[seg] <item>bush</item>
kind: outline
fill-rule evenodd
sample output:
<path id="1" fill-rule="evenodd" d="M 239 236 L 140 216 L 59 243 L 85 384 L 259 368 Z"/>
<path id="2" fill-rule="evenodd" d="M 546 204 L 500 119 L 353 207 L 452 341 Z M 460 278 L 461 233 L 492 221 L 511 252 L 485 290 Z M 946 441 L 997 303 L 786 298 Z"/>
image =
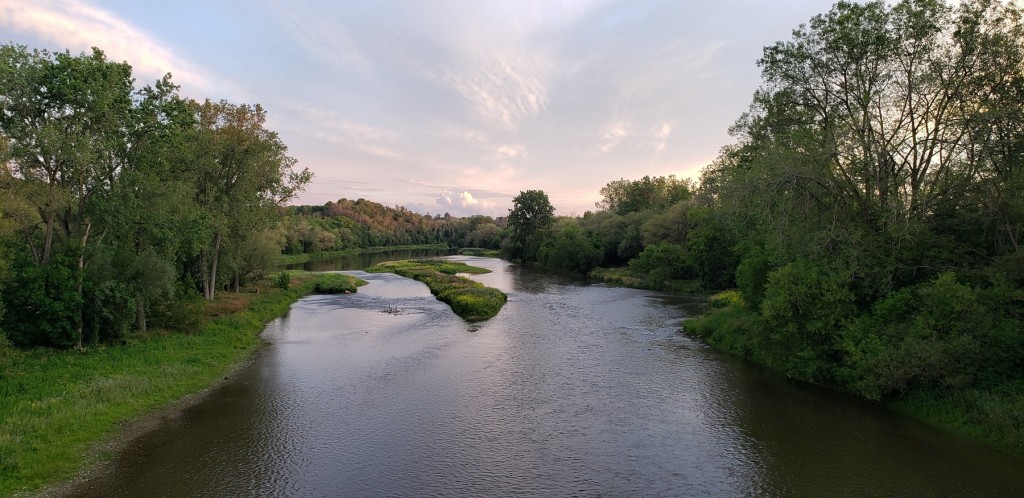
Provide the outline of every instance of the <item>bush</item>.
<path id="1" fill-rule="evenodd" d="M 352 293 L 356 292 L 358 287 L 367 283 L 365 281 L 349 275 L 333 273 L 325 273 L 317 276 L 314 282 L 313 289 L 313 293 L 320 294 L 333 294 Z"/>
<path id="2" fill-rule="evenodd" d="M 7 310 L 0 325 L 7 333 L 12 344 L 21 347 L 44 346 L 62 348 L 74 346 L 77 342 L 77 326 L 81 312 L 82 300 L 77 290 L 78 273 L 74 260 L 56 254 L 47 266 L 40 267 L 28 259 L 16 265 L 10 283 L 6 286 L 4 298 Z"/>
<path id="3" fill-rule="evenodd" d="M 681 246 L 666 242 L 649 245 L 635 258 L 629 262 L 630 271 L 644 275 L 645 283 L 653 289 L 666 289 L 669 285 L 669 281 L 695 276 L 689 263 L 686 252 Z"/>
<path id="4" fill-rule="evenodd" d="M 728 291 L 724 291 L 711 296 L 708 303 L 714 308 L 743 307 L 745 303 L 743 298 L 739 291 L 733 290 Z"/>
<path id="5" fill-rule="evenodd" d="M 136 295 L 128 285 L 120 282 L 109 280 L 88 285 L 85 290 L 85 303 L 83 341 L 114 343 L 122 341 L 128 336 L 136 320 Z"/>
<path id="6" fill-rule="evenodd" d="M 149 324 L 154 328 L 187 333 L 195 333 L 202 327 L 205 304 L 205 300 L 194 291 L 188 292 L 182 291 L 175 299 L 162 300 L 155 303 L 149 317 Z"/>
<path id="7" fill-rule="evenodd" d="M 1018 331 L 1018 322 L 1000 312 L 1004 300 L 1010 299 L 1007 292 L 1001 299 L 997 293 L 988 292 L 987 299 L 980 298 L 983 293 L 958 282 L 954 273 L 943 273 L 930 282 L 910 287 L 894 293 L 875 304 L 869 313 L 853 323 L 845 333 L 846 358 L 844 375 L 849 389 L 868 398 L 877 399 L 892 395 L 901 396 L 914 390 L 929 389 L 956 389 L 997 385 L 1006 380 L 1005 372 L 1018 372 L 1024 348 L 1024 339 Z"/>
<path id="8" fill-rule="evenodd" d="M 559 273 L 568 274 L 585 275 L 600 264 L 605 254 L 598 244 L 585 234 L 577 223 L 573 222 L 556 227 L 551 236 L 546 239 L 538 251 L 538 262 L 547 270 Z"/>
<path id="9" fill-rule="evenodd" d="M 288 271 L 283 271 L 278 273 L 275 279 L 275 286 L 283 290 L 287 290 L 290 288 L 291 280 L 291 275 Z"/>
<path id="10" fill-rule="evenodd" d="M 855 311 L 854 297 L 847 287 L 848 278 L 844 274 L 832 272 L 823 266 L 803 261 L 796 261 L 770 273 L 761 310 L 765 328 L 763 346 L 770 365 L 793 377 L 817 383 L 829 383 L 833 378 L 841 357 L 839 339 L 839 332 Z"/>

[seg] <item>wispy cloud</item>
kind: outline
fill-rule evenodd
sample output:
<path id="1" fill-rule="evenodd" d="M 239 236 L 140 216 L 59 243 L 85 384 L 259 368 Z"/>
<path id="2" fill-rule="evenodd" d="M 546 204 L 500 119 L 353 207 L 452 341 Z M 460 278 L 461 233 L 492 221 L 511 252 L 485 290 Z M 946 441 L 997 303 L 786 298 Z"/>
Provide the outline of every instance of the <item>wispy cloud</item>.
<path id="1" fill-rule="evenodd" d="M 617 147 L 629 134 L 629 123 L 622 118 L 615 118 L 604 130 L 600 137 L 600 141 L 596 146 L 601 152 L 606 153 Z"/>
<path id="2" fill-rule="evenodd" d="M 82 0 L 36 0 L 29 2 L 5 0 L 0 3 L 0 25 L 12 31 L 29 34 L 73 51 L 85 51 L 95 46 L 104 50 L 111 60 L 126 60 L 132 65 L 136 79 L 144 83 L 155 81 L 167 73 L 173 73 L 174 82 L 182 86 L 184 93 L 198 97 L 227 92 L 236 98 L 245 96 L 245 92 L 235 84 L 218 79 L 190 61 L 179 58 L 163 43 L 119 18 L 114 14 Z"/>
<path id="3" fill-rule="evenodd" d="M 517 130 L 524 119 L 536 116 L 546 109 L 548 102 L 548 92 L 549 64 L 539 57 L 531 57 L 521 53 L 480 50 L 463 54 L 458 63 L 442 68 L 435 77 L 458 92 L 470 105 L 471 112 L 483 125 L 511 131 Z"/>

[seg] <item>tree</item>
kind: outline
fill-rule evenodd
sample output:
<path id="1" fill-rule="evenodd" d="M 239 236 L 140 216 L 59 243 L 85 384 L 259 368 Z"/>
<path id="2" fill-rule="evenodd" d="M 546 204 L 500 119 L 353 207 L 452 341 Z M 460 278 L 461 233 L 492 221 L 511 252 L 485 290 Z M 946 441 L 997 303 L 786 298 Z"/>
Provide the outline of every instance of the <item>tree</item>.
<path id="1" fill-rule="evenodd" d="M 676 203 L 690 198 L 690 184 L 686 181 L 677 179 L 673 174 L 666 177 L 655 177 L 645 176 L 638 180 L 633 181 L 622 179 L 611 182 L 600 190 L 603 200 L 596 205 L 600 209 L 613 212 L 621 215 L 653 209 L 659 210 Z"/>
<path id="2" fill-rule="evenodd" d="M 259 105 L 236 105 L 223 101 L 215 103 L 208 100 L 201 104 L 193 104 L 198 122 L 194 137 L 193 161 L 198 173 L 196 177 L 195 201 L 203 210 L 207 223 L 206 227 L 208 239 L 200 253 L 199 270 L 203 295 L 212 300 L 217 289 L 218 265 L 226 244 L 242 244 L 249 234 L 268 228 L 275 213 L 275 208 L 293 197 L 311 180 L 311 173 L 306 169 L 294 171 L 295 160 L 287 155 L 287 148 L 276 133 L 264 128 L 267 112 Z"/>
<path id="3" fill-rule="evenodd" d="M 585 275 L 595 268 L 602 260 L 603 252 L 599 245 L 584 232 L 575 218 L 563 218 L 557 222 L 538 250 L 538 261 L 545 269 L 559 273 Z"/>
<path id="4" fill-rule="evenodd" d="M 541 243 L 539 232 L 551 226 L 553 222 L 554 208 L 550 203 L 547 195 L 541 190 L 529 190 L 522 192 L 513 199 L 513 208 L 509 210 L 507 225 L 509 230 L 509 235 L 504 251 L 512 260 L 527 261 L 535 261 L 537 253 Z"/>
<path id="5" fill-rule="evenodd" d="M 17 181 L 26 185 L 23 191 L 29 192 L 42 221 L 40 229 L 26 233 L 27 247 L 37 265 L 67 264 L 69 259 L 52 262 L 55 252 L 73 250 L 76 268 L 71 273 L 77 280 L 78 302 L 82 301 L 87 250 L 105 233 L 94 229 L 94 199 L 113 188 L 124 165 L 122 161 L 127 146 L 126 127 L 133 109 L 131 67 L 126 63 L 109 62 L 101 50 L 94 48 L 91 54 L 72 55 L 68 52 L 54 54 L 39 50 L 29 51 L 25 46 L 1 45 L 0 53 L 0 127 Z M 81 346 L 83 317 L 80 309 L 77 321 L 77 346 Z M 43 274 L 56 275 L 61 272 L 46 270 Z"/>

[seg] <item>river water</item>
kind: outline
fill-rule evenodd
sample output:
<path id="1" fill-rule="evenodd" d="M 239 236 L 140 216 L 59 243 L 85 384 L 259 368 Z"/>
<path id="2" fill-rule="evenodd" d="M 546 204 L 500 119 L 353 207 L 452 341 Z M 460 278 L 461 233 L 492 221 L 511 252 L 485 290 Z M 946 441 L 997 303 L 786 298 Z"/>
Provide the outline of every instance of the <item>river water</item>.
<path id="1" fill-rule="evenodd" d="M 80 496 L 1001 496 L 1024 496 L 1024 461 L 934 430 L 870 403 L 795 382 L 723 355 L 679 333 L 681 320 L 695 312 L 695 303 L 638 290 L 581 284 L 530 272 L 496 259 L 455 256 L 457 260 L 494 270 L 473 278 L 508 292 L 510 300 L 495 319 L 469 325 L 432 297 L 423 284 L 393 275 L 351 272 L 371 282 L 352 295 L 310 296 L 296 303 L 288 315 L 269 324 L 264 336 L 270 343 L 236 379 L 134 443 L 116 459 L 111 475 L 80 490 Z"/>

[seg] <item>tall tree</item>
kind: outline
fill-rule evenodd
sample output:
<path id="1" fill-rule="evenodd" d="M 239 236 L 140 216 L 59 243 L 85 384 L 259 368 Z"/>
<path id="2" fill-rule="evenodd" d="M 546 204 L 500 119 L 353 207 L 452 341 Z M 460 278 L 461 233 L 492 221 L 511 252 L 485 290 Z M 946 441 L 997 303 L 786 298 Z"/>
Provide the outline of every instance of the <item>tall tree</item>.
<path id="1" fill-rule="evenodd" d="M 14 174 L 20 182 L 33 186 L 23 190 L 36 194 L 32 197 L 42 221 L 41 229 L 28 232 L 25 241 L 37 265 L 45 267 L 50 264 L 57 245 L 74 254 L 77 268 L 71 269 L 80 302 L 83 294 L 83 278 L 88 245 L 104 234 L 95 232 L 91 200 L 112 188 L 118 178 L 126 145 L 125 125 L 133 108 L 131 67 L 126 63 L 109 62 L 102 51 L 94 48 L 90 54 L 51 53 L 13 45 L 1 45 L 0 51 L 0 131 L 6 139 Z M 81 347 L 82 319 L 80 312 L 77 327 L 77 344 Z"/>
<path id="2" fill-rule="evenodd" d="M 505 252 L 512 260 L 529 261 L 535 261 L 541 242 L 537 236 L 539 232 L 549 227 L 553 224 L 554 209 L 545 193 L 540 190 L 529 190 L 522 192 L 513 199 L 513 208 L 510 209 L 507 223 L 509 235 Z"/>
<path id="3" fill-rule="evenodd" d="M 306 169 L 294 171 L 295 159 L 287 155 L 287 148 L 276 133 L 265 128 L 266 112 L 260 105 L 235 105 L 224 101 L 216 102 L 208 101 L 194 106 L 198 122 L 194 144 L 194 163 L 198 173 L 196 177 L 195 201 L 206 213 L 209 238 L 200 253 L 199 263 L 203 294 L 208 299 L 213 299 L 217 288 L 218 265 L 226 244 L 242 244 L 249 235 L 267 228 L 275 212 L 274 208 L 294 197 L 311 179 L 311 173 Z"/>

